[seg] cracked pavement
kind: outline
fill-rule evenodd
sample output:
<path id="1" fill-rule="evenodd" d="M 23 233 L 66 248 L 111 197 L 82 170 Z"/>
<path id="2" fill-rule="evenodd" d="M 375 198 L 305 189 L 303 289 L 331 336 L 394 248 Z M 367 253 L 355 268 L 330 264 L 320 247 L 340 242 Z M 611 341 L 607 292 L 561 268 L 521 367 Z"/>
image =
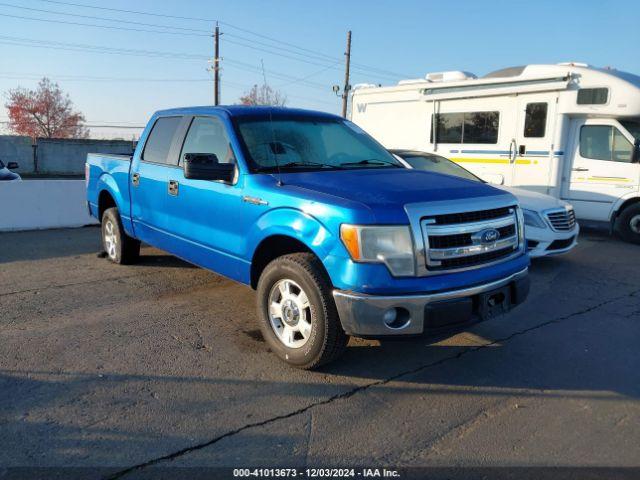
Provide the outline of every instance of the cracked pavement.
<path id="1" fill-rule="evenodd" d="M 319 372 L 298 371 L 281 364 L 267 349 L 256 328 L 253 291 L 147 247 L 141 265 L 120 268 L 96 257 L 100 237 L 97 228 L 0 234 L 0 432 L 0 467 L 31 466 L 112 467 L 112 478 L 132 478 L 157 467 L 379 465 L 408 466 L 640 466 L 640 268 L 640 249 L 596 232 L 584 232 L 579 245 L 570 255 L 534 261 L 531 269 L 532 291 L 526 303 L 508 314 L 449 337 L 378 341 L 352 340 L 346 356 Z"/>

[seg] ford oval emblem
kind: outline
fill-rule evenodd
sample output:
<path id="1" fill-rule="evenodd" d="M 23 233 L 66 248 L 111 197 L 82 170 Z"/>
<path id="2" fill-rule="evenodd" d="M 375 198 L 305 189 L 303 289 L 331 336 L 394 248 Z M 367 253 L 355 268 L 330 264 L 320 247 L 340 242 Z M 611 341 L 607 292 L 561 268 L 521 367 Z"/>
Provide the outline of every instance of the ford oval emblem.
<path id="1" fill-rule="evenodd" d="M 490 244 L 496 242 L 500 237 L 500 233 L 497 229 L 489 228 L 481 231 L 479 237 L 482 244 Z"/>

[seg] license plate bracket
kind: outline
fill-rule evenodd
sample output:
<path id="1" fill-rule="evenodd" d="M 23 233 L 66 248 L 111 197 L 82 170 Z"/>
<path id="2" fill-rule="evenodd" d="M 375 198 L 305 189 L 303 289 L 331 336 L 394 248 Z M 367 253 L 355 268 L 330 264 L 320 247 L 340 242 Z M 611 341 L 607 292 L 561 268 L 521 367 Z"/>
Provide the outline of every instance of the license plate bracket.
<path id="1" fill-rule="evenodd" d="M 509 285 L 507 286 L 486 292 L 479 295 L 478 314 L 482 320 L 487 320 L 505 313 L 511 309 L 511 289 Z"/>

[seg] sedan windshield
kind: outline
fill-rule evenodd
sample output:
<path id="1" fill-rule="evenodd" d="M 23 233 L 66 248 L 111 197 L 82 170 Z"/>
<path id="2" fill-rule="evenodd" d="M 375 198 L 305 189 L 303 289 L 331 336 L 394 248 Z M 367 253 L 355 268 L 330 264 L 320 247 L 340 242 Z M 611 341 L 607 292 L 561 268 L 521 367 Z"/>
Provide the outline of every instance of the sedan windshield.
<path id="1" fill-rule="evenodd" d="M 284 171 L 353 169 L 374 168 L 398 168 L 403 166 L 378 143 L 353 123 L 337 119 L 312 117 L 276 118 L 272 119 L 261 117 L 256 119 L 240 117 L 237 121 L 238 129 L 246 147 L 252 171 L 261 172 L 275 171 L 279 168 Z"/>
<path id="2" fill-rule="evenodd" d="M 467 170 L 455 163 L 441 156 L 429 154 L 423 154 L 399 153 L 397 154 L 415 169 L 450 175 L 456 176 L 471 180 L 482 181 L 482 180 Z"/>
<path id="3" fill-rule="evenodd" d="M 0 162 L 0 169 L 5 168 L 5 166 L 3 162 L 2 161 L 1 159 Z"/>

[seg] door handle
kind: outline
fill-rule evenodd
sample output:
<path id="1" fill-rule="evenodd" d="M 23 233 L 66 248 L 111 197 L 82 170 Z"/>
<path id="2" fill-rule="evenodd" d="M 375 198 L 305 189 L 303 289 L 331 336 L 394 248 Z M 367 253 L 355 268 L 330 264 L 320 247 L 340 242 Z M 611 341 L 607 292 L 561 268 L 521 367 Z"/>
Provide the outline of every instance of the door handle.
<path id="1" fill-rule="evenodd" d="M 517 153 L 517 144 L 515 139 L 512 139 L 509 149 L 509 159 L 510 163 L 514 163 L 516 159 Z"/>
<path id="2" fill-rule="evenodd" d="M 580 167 L 576 167 L 578 168 L 573 168 L 572 171 L 582 172 L 589 171 L 589 169 L 588 168 Z"/>
<path id="3" fill-rule="evenodd" d="M 179 184 L 178 182 L 174 180 L 170 180 L 168 184 L 168 191 L 169 195 L 176 196 L 178 195 L 179 189 Z"/>
<path id="4" fill-rule="evenodd" d="M 132 174 L 132 183 L 134 187 L 135 187 L 139 186 L 140 178 L 140 174 L 136 172 Z"/>

